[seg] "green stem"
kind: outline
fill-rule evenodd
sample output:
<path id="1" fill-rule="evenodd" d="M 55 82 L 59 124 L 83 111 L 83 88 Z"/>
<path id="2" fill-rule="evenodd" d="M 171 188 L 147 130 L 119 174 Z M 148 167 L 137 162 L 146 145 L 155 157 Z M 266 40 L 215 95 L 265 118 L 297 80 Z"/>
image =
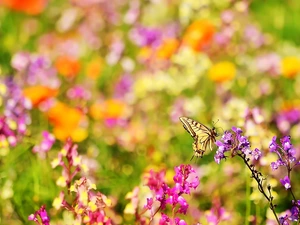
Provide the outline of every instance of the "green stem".
<path id="1" fill-rule="evenodd" d="M 246 181 L 246 210 L 245 225 L 249 225 L 249 219 L 251 211 L 251 207 L 250 194 L 250 179 L 251 181 L 250 177 L 247 176 Z"/>
<path id="2" fill-rule="evenodd" d="M 261 224 L 259 223 L 260 215 L 260 205 L 258 204 L 254 204 L 256 205 L 255 209 L 256 213 L 255 211 L 257 222 L 256 220 L 257 224 Z"/>

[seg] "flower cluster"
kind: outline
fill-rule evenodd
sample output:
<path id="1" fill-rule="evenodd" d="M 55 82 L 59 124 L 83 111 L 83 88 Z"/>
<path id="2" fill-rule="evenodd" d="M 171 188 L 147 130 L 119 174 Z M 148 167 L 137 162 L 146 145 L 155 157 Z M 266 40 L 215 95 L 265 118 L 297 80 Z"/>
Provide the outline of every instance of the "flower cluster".
<path id="1" fill-rule="evenodd" d="M 57 76 L 56 70 L 52 66 L 51 68 L 51 63 L 50 59 L 46 58 L 47 57 L 31 54 L 27 52 L 19 52 L 14 55 L 12 59 L 12 67 L 16 70 L 29 86 L 38 85 L 46 86 L 50 88 L 56 88 L 60 86 L 60 81 Z"/>
<path id="2" fill-rule="evenodd" d="M 17 142 L 21 140 L 21 138 L 25 135 L 27 130 L 27 125 L 31 124 L 31 119 L 29 113 L 28 115 L 28 110 L 31 109 L 31 104 L 29 100 L 24 97 L 21 90 L 18 85 L 8 78 L 6 81 L 0 81 L 0 107 L 3 100 L 3 115 L 0 115 L 0 147 L 2 151 L 6 149 L 6 153 L 10 146 L 16 146 Z"/>
<path id="3" fill-rule="evenodd" d="M 144 207 L 151 212 L 151 221 L 156 214 L 160 209 L 162 213 L 159 223 L 161 225 L 173 224 L 180 225 L 184 225 L 187 223 L 175 215 L 180 214 L 186 214 L 189 206 L 186 200 L 182 195 L 191 193 L 191 189 L 196 189 L 199 184 L 199 180 L 197 176 L 192 178 L 192 174 L 196 171 L 189 165 L 181 165 L 175 168 L 175 175 L 173 178 L 175 185 L 173 188 L 169 187 L 163 180 L 163 173 L 155 173 L 151 171 L 148 180 L 147 186 L 154 192 L 155 196 L 154 198 L 147 198 L 147 203 Z M 171 217 L 164 213 L 168 204 L 171 206 L 173 214 Z M 156 201 L 159 202 L 159 209 L 154 210 Z"/>
<path id="4" fill-rule="evenodd" d="M 261 151 L 259 149 L 251 150 L 250 147 L 250 143 L 247 138 L 247 137 L 243 136 L 243 131 L 239 128 L 234 127 L 233 126 L 232 131 L 225 131 L 221 139 L 216 142 L 216 144 L 218 148 L 214 157 L 215 161 L 219 164 L 222 159 L 226 159 L 225 153 L 227 152 L 231 152 L 232 157 L 238 154 L 243 154 L 246 156 L 252 156 L 255 160 L 259 159 L 261 155 Z"/>
<path id="5" fill-rule="evenodd" d="M 284 137 L 280 139 L 281 146 L 276 142 L 277 138 L 278 137 L 274 136 L 269 146 L 270 152 L 274 152 L 278 155 L 278 159 L 276 162 L 272 162 L 271 165 L 272 169 L 275 170 L 279 168 L 281 166 L 285 166 L 290 172 L 293 168 L 293 167 L 300 164 L 300 160 L 298 162 L 295 156 L 296 152 L 291 142 L 290 137 L 291 136 L 284 136 Z"/>
<path id="6" fill-rule="evenodd" d="M 293 205 L 291 209 L 289 211 L 287 215 L 287 213 L 282 216 L 279 217 L 280 224 L 285 225 L 289 225 L 291 220 L 291 222 L 299 222 L 300 218 L 300 200 L 294 201 L 293 199 L 292 203 Z"/>
<path id="7" fill-rule="evenodd" d="M 279 130 L 284 134 L 288 133 L 292 126 L 299 123 L 300 119 L 300 110 L 297 108 L 293 108 L 289 109 L 283 110 L 281 112 L 280 111 L 276 117 L 276 123 Z"/>
<path id="8" fill-rule="evenodd" d="M 285 167 L 287 170 L 287 176 L 286 176 L 282 179 L 280 179 L 281 184 L 285 187 L 284 188 L 290 192 L 292 197 L 293 197 L 292 203 L 292 207 L 290 210 L 290 215 L 286 214 L 285 215 L 280 217 L 279 219 L 281 224 L 289 225 L 289 221 L 298 221 L 299 223 L 300 217 L 300 200 L 297 200 L 292 190 L 291 177 L 291 172 L 295 166 L 299 165 L 300 163 L 296 158 L 296 151 L 292 145 L 290 136 L 284 136 L 284 137 L 280 139 L 280 144 L 277 143 L 277 138 L 275 135 L 269 145 L 270 152 L 275 152 L 278 156 L 278 160 L 274 162 L 271 163 L 271 169 L 276 170 L 281 166 Z"/>
<path id="9" fill-rule="evenodd" d="M 271 187 L 268 183 L 266 191 L 264 187 L 264 182 L 266 179 L 261 172 L 256 169 L 254 165 L 250 163 L 250 157 L 255 160 L 258 160 L 261 156 L 261 151 L 256 148 L 253 152 L 250 148 L 250 143 L 246 137 L 242 135 L 243 131 L 239 128 L 233 127 L 231 131 L 225 131 L 224 135 L 222 136 L 221 140 L 216 142 L 218 149 L 215 156 L 215 161 L 219 164 L 221 160 L 226 158 L 225 153 L 231 151 L 231 157 L 238 156 L 243 159 L 243 161 L 251 173 L 251 177 L 256 181 L 258 190 L 262 193 L 265 198 L 269 203 L 269 206 L 273 213 L 278 223 L 279 221 L 278 217 L 275 211 L 275 206 L 273 202 L 274 198 L 271 191 Z"/>
<path id="10" fill-rule="evenodd" d="M 300 164 L 300 161 L 297 161 L 296 156 L 296 152 L 292 144 L 289 136 L 285 136 L 280 139 L 280 144 L 277 143 L 277 138 L 275 135 L 269 145 L 270 152 L 273 152 L 277 154 L 279 158 L 276 162 L 272 162 L 271 166 L 273 170 L 277 170 L 281 166 L 286 167 L 288 175 L 279 180 L 284 187 L 284 188 L 290 192 L 293 198 L 292 203 L 292 207 L 290 211 L 290 215 L 286 214 L 282 216 L 278 217 L 275 211 L 275 207 L 276 207 L 273 203 L 274 198 L 271 192 L 271 186 L 269 185 L 267 186 L 267 190 L 265 190 L 263 183 L 265 179 L 263 175 L 257 170 L 253 164 L 249 164 L 250 159 L 249 156 L 256 160 L 260 158 L 261 154 L 260 150 L 256 148 L 255 150 L 250 150 L 250 143 L 246 137 L 242 135 L 242 130 L 238 128 L 233 127 L 231 131 L 225 131 L 224 135 L 222 136 L 221 140 L 216 142 L 218 149 L 215 156 L 215 161 L 219 164 L 221 160 L 226 158 L 225 153 L 230 151 L 232 157 L 237 155 L 242 158 L 244 162 L 251 172 L 253 178 L 257 183 L 258 189 L 263 195 L 267 200 L 272 211 L 278 223 L 284 225 L 289 225 L 289 221 L 300 221 L 300 204 L 299 206 L 300 200 L 297 200 L 293 192 L 291 183 L 290 174 L 292 170 L 295 166 Z"/>
<path id="11" fill-rule="evenodd" d="M 74 224 L 96 224 L 111 225 L 112 221 L 106 214 L 105 208 L 111 205 L 111 201 L 103 194 L 99 192 L 95 192 L 92 190 L 96 190 L 96 185 L 85 177 L 82 177 L 73 183 L 73 179 L 78 172 L 86 167 L 81 162 L 81 156 L 78 155 L 77 146 L 73 144 L 71 139 L 69 138 L 63 148 L 59 153 L 57 158 L 51 163 L 53 168 L 59 165 L 63 167 L 62 175 L 57 182 L 58 186 L 67 187 L 68 189 L 68 195 L 75 192 L 75 197 L 70 202 L 70 197 L 63 191 L 61 191 L 59 196 L 53 200 L 53 207 L 57 209 L 63 208 L 73 213 L 74 215 Z M 39 214 L 43 225 L 48 225 L 50 220 L 45 210 L 44 206 L 33 215 L 30 215 L 28 219 L 35 221 L 39 224 L 37 217 Z M 45 135 L 51 135 L 51 134 L 44 132 Z"/>
<path id="12" fill-rule="evenodd" d="M 74 184 L 70 187 L 69 191 L 75 193 L 74 199 L 72 203 L 68 203 L 67 198 L 63 192 L 61 192 L 59 197 L 54 200 L 53 205 L 56 209 L 63 208 L 74 213 L 75 217 L 74 224 L 98 224 L 100 223 L 104 225 L 112 225 L 112 220 L 106 215 L 105 208 L 111 205 L 111 201 L 103 194 L 99 192 L 96 193 L 92 190 L 96 190 L 96 185 L 92 183 L 89 179 L 83 177 L 78 180 L 76 180 Z"/>
<path id="13" fill-rule="evenodd" d="M 52 161 L 52 168 L 59 166 L 63 168 L 62 172 L 62 176 L 60 176 L 56 182 L 58 186 L 65 187 L 65 186 L 69 187 L 71 186 L 71 182 L 76 175 L 81 169 L 86 170 L 88 170 L 87 169 L 86 165 L 82 163 L 82 157 L 79 155 L 77 150 L 78 146 L 72 142 L 71 138 L 68 138 L 64 146 L 59 153 L 57 158 Z"/>

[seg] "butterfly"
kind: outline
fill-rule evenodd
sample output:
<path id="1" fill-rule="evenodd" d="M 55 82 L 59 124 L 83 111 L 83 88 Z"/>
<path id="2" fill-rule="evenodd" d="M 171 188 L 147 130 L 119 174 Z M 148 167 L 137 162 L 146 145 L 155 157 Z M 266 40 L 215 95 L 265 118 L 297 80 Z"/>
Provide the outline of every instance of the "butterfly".
<path id="1" fill-rule="evenodd" d="M 180 121 L 182 122 L 183 126 L 187 132 L 191 135 L 194 140 L 193 145 L 194 154 L 191 159 L 192 160 L 194 156 L 198 157 L 202 157 L 208 146 L 212 151 L 212 144 L 216 142 L 216 138 L 218 134 L 215 127 L 211 129 L 206 126 L 205 125 L 190 118 L 184 117 L 179 117 Z"/>

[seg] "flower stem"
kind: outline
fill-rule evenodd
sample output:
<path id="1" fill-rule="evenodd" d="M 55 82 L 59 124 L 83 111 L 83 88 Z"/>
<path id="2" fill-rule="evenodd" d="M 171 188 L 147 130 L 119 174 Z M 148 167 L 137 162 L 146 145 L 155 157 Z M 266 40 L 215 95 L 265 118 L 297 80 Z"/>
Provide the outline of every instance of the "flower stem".
<path id="1" fill-rule="evenodd" d="M 269 194 L 266 193 L 263 187 L 263 182 L 265 179 L 259 171 L 255 170 L 254 166 L 249 164 L 249 158 L 247 158 L 245 154 L 239 152 L 237 155 L 242 158 L 244 162 L 248 168 L 251 172 L 252 176 L 251 177 L 255 179 L 258 185 L 258 190 L 262 193 L 269 203 L 269 206 L 274 215 L 277 222 L 280 225 L 280 223 L 277 215 L 275 211 L 275 206 L 273 203 L 273 197 L 271 193 L 271 186 L 268 186 L 268 190 Z"/>
<path id="2" fill-rule="evenodd" d="M 249 225 L 249 218 L 251 210 L 250 192 L 250 180 L 247 176 L 246 185 L 246 208 L 245 225 Z"/>

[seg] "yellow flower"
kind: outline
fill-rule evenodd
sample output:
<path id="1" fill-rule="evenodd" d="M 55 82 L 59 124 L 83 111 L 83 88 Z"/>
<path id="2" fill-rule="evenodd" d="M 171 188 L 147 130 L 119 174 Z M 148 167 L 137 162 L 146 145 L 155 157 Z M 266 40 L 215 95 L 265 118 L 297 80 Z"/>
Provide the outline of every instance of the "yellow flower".
<path id="1" fill-rule="evenodd" d="M 134 214 L 136 210 L 135 209 L 133 206 L 133 205 L 131 202 L 129 203 L 125 206 L 124 213 L 125 214 Z"/>
<path id="2" fill-rule="evenodd" d="M 285 58 L 281 61 L 281 69 L 282 75 L 288 78 L 294 78 L 300 71 L 300 59 L 297 57 L 290 56 Z"/>
<path id="3" fill-rule="evenodd" d="M 5 95 L 7 92 L 7 88 L 5 84 L 1 83 L 0 84 L 0 95 Z"/>
<path id="4" fill-rule="evenodd" d="M 64 199 L 64 193 L 62 193 L 58 196 L 60 197 L 56 197 L 53 202 L 52 205 L 54 208 L 58 210 L 61 206 Z"/>
<path id="5" fill-rule="evenodd" d="M 143 60 L 149 59 L 153 53 L 152 49 L 148 47 L 144 47 L 142 48 L 141 48 L 138 54 L 138 59 Z"/>
<path id="6" fill-rule="evenodd" d="M 61 161 L 57 158 L 55 158 L 51 163 L 52 168 L 54 168 L 58 166 L 60 162 Z"/>
<path id="7" fill-rule="evenodd" d="M 93 59 L 89 62 L 88 63 L 86 67 L 86 74 L 89 78 L 93 79 L 97 79 L 100 75 L 103 68 L 103 59 L 99 57 Z"/>
<path id="8" fill-rule="evenodd" d="M 209 71 L 209 78 L 213 81 L 218 82 L 222 82 L 226 81 L 231 80 L 235 77 L 236 73 L 236 68 L 234 64 L 230 62 L 226 61 L 222 61 L 212 66 Z"/>
<path id="9" fill-rule="evenodd" d="M 56 184 L 61 187 L 65 187 L 66 185 L 66 178 L 62 176 L 61 176 L 57 179 Z"/>

